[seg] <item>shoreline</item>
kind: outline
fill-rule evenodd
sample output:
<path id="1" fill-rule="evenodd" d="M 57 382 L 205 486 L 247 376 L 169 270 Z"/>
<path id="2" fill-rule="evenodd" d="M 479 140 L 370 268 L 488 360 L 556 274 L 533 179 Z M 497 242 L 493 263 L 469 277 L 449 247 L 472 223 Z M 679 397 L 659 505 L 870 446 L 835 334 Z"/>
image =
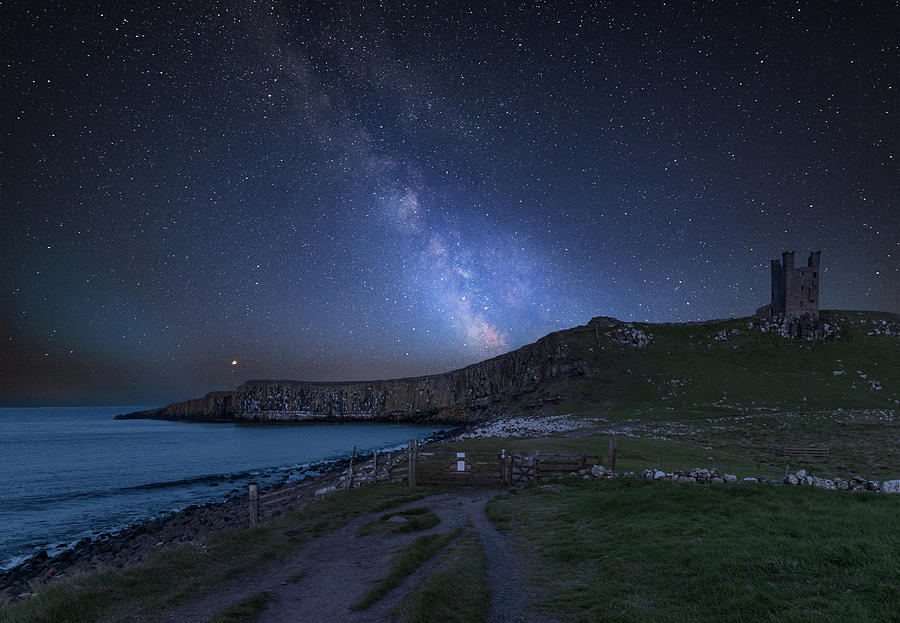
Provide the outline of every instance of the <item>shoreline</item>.
<path id="1" fill-rule="evenodd" d="M 30 596 L 38 586 L 52 580 L 109 567 L 119 568 L 144 562 L 152 552 L 201 539 L 219 530 L 250 528 L 248 493 L 227 496 L 224 500 L 191 505 L 185 508 L 132 524 L 116 531 L 104 532 L 94 537 L 85 537 L 50 556 L 45 548 L 5 570 L 0 571 L 0 605 L 14 599 Z M 260 516 L 275 516 L 298 509 L 317 497 L 315 492 L 332 486 L 336 489 L 343 485 L 350 462 L 350 455 L 309 465 L 307 476 L 297 480 L 261 483 L 260 494 L 291 492 L 275 502 L 267 504 Z M 429 434 L 418 442 L 425 445 L 452 438 L 462 432 L 462 426 Z M 366 459 L 355 464 L 361 471 L 373 461 L 369 454 Z M 402 450 L 378 450 L 379 463 L 388 453 Z M 366 480 L 361 478 L 354 486 L 358 486 Z"/>

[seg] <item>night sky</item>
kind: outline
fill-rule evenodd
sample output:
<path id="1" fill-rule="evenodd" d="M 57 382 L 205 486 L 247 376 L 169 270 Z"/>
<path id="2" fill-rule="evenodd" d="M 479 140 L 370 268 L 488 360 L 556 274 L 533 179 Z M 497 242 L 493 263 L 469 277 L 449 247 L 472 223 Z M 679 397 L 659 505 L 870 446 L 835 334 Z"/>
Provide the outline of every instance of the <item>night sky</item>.
<path id="1" fill-rule="evenodd" d="M 167 4 L 24 1 L 2 4 L 2 159 L 0 305 L 3 404 L 168 403 L 257 378 L 348 380 L 439 373 L 517 348 L 554 330 L 584 324 L 595 314 L 654 323 L 745 316 L 769 301 L 769 260 L 791 249 L 803 263 L 811 250 L 822 249 L 821 308 L 900 310 L 900 207 L 898 203 L 898 10 L 895 2 L 603 3 L 434 3 L 180 2 Z"/>

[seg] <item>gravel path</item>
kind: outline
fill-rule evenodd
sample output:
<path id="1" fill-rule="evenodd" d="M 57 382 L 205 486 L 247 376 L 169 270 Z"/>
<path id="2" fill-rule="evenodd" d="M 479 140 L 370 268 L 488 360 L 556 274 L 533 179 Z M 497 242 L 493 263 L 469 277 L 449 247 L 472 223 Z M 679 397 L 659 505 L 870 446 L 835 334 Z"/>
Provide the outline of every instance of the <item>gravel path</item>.
<path id="1" fill-rule="evenodd" d="M 442 519 L 433 529 L 409 534 L 396 534 L 362 537 L 357 536 L 359 527 L 384 513 L 375 513 L 354 519 L 338 530 L 314 539 L 294 557 L 229 582 L 213 593 L 192 602 L 158 619 L 159 623 L 202 623 L 229 605 L 261 591 L 271 592 L 275 598 L 257 620 L 276 623 L 304 621 L 366 623 L 390 621 L 392 610 L 439 564 L 440 554 L 434 557 L 368 610 L 361 612 L 350 611 L 350 606 L 364 595 L 371 583 L 385 576 L 393 555 L 411 540 L 422 534 L 448 531 L 457 526 L 473 525 L 482 542 L 487 559 L 487 577 L 492 593 L 488 622 L 508 623 L 546 620 L 525 615 L 526 597 L 521 578 L 522 566 L 506 537 L 496 530 L 486 516 L 486 503 L 498 492 L 477 490 L 433 496 L 399 507 L 395 510 L 425 505 Z M 287 578 L 301 570 L 307 573 L 299 581 L 291 583 Z"/>

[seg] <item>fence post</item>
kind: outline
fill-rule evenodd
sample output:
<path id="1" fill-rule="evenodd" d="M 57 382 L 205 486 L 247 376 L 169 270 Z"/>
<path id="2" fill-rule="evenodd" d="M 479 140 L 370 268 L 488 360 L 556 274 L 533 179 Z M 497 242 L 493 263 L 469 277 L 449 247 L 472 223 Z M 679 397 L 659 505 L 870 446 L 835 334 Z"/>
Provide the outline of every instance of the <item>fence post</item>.
<path id="1" fill-rule="evenodd" d="M 378 474 L 377 451 L 373 451 L 373 474 L 374 482 L 377 483 L 378 479 Z"/>
<path id="2" fill-rule="evenodd" d="M 249 493 L 250 509 L 249 518 L 250 526 L 254 527 L 258 525 L 258 483 L 249 483 Z"/>
<path id="3" fill-rule="evenodd" d="M 540 451 L 536 451 L 533 461 L 534 468 L 535 480 L 536 481 L 540 479 Z"/>
<path id="4" fill-rule="evenodd" d="M 616 458 L 617 454 L 617 438 L 614 434 L 610 439 L 609 444 L 609 462 L 610 464 L 608 469 L 615 471 Z"/>
<path id="5" fill-rule="evenodd" d="M 409 443 L 409 486 L 413 487 L 417 486 L 418 449 L 418 443 L 416 439 L 411 439 Z"/>
<path id="6" fill-rule="evenodd" d="M 353 479 L 353 466 L 357 449 L 355 445 L 353 451 L 351 458 L 349 468 L 347 489 L 350 490 L 352 489 Z"/>
<path id="7" fill-rule="evenodd" d="M 500 462 L 500 477 L 501 485 L 505 485 L 508 484 L 508 479 L 506 467 L 507 465 L 507 459 L 505 449 L 501 449 Z"/>
<path id="8" fill-rule="evenodd" d="M 389 483 L 391 480 L 391 472 L 393 468 L 392 452 L 387 452 L 387 460 L 386 479 Z"/>

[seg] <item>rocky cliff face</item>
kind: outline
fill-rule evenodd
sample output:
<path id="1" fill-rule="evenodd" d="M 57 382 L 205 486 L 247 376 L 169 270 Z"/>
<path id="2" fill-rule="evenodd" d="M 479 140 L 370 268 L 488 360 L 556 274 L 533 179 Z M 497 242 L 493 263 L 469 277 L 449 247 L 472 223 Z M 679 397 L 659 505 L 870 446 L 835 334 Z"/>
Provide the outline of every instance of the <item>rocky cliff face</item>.
<path id="1" fill-rule="evenodd" d="M 204 397 L 181 402 L 173 403 L 167 406 L 149 410 L 117 415 L 115 419 L 139 419 L 143 418 L 156 419 L 216 422 L 235 421 L 234 402 L 236 392 L 226 391 L 208 392 Z"/>
<path id="2" fill-rule="evenodd" d="M 161 408 L 119 416 L 123 418 L 149 418 L 197 421 L 273 421 L 360 420 L 460 422 L 482 419 L 498 408 L 508 399 L 536 389 L 544 382 L 584 374 L 587 365 L 575 359 L 559 331 L 510 353 L 444 374 L 381 381 L 318 383 L 285 380 L 279 381 L 263 380 L 246 382 L 233 392 L 213 392 L 202 398 L 173 404 Z"/>

